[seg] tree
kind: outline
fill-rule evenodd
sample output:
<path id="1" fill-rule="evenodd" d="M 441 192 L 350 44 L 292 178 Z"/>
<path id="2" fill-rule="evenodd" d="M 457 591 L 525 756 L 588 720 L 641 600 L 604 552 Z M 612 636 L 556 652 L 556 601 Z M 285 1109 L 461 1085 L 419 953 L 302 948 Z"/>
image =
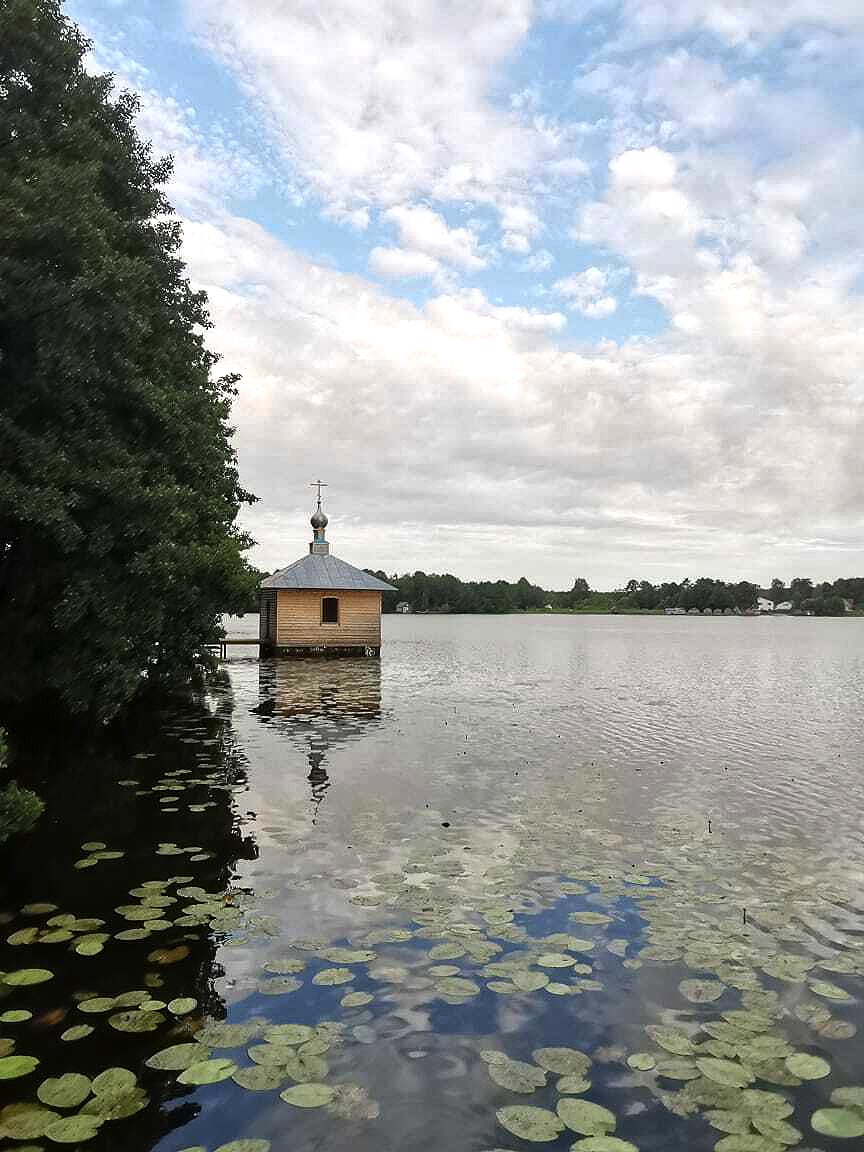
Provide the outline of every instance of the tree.
<path id="1" fill-rule="evenodd" d="M 578 577 L 574 579 L 573 585 L 569 598 L 571 607 L 587 599 L 591 592 L 589 582 L 584 578 Z"/>
<path id="2" fill-rule="evenodd" d="M 44 805 L 40 798 L 32 791 L 20 788 L 15 780 L 4 783 L 7 755 L 7 747 L 4 729 L 0 728 L 0 846 L 13 836 L 28 830 L 36 821 L 44 810 Z"/>
<path id="3" fill-rule="evenodd" d="M 787 591 L 783 580 L 779 578 L 773 578 L 771 584 L 769 596 L 775 607 L 780 603 L 787 599 Z"/>
<path id="4" fill-rule="evenodd" d="M 238 509 L 249 496 L 240 488 L 228 423 L 235 379 L 214 377 L 215 356 L 205 348 L 206 298 L 191 289 L 178 254 L 182 235 L 161 190 L 171 164 L 154 161 L 134 130 L 135 99 L 128 94 L 112 97 L 110 77 L 88 75 L 82 63 L 87 44 L 53 0 L 1 0 L 0 5 L 0 393 L 0 629 L 5 647 L 0 672 L 0 707 L 8 710 L 48 698 L 103 719 L 113 716 L 147 681 L 182 678 L 194 670 L 204 644 L 219 636 L 219 612 L 241 610 L 254 582 L 242 551 L 252 542 L 235 526 Z"/>

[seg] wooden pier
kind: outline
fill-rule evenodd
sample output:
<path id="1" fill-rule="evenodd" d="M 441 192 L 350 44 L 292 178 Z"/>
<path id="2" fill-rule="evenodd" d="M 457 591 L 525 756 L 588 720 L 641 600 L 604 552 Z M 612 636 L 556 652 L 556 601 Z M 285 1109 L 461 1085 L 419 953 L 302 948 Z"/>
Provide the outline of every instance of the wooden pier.
<path id="1" fill-rule="evenodd" d="M 226 659 L 228 655 L 228 647 L 236 645 L 247 646 L 253 646 L 259 648 L 259 655 L 261 647 L 267 647 L 268 643 L 257 638 L 250 638 L 226 637 L 207 646 L 210 650 L 214 651 L 218 650 L 218 655 L 220 659 Z"/>

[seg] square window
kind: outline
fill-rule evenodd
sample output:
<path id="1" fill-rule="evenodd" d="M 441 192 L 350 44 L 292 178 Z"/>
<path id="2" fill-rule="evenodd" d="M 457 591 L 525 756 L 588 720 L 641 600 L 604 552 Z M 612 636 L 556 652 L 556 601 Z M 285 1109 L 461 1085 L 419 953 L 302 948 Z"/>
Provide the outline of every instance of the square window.
<path id="1" fill-rule="evenodd" d="M 321 620 L 323 624 L 339 624 L 339 600 L 335 597 L 322 597 Z"/>

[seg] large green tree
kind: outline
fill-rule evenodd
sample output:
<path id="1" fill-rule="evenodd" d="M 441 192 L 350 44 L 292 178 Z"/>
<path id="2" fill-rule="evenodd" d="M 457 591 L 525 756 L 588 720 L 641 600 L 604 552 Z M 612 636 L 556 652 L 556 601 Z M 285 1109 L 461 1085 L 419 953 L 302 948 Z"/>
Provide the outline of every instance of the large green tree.
<path id="1" fill-rule="evenodd" d="M 181 231 L 162 190 L 171 165 L 153 159 L 134 129 L 136 102 L 132 95 L 113 95 L 111 77 L 89 75 L 82 64 L 87 45 L 53 0 L 0 0 L 0 639 L 0 710 L 53 698 L 72 711 L 110 718 L 149 680 L 189 674 L 206 642 L 218 635 L 218 613 L 241 608 L 249 595 L 250 573 L 242 553 L 250 542 L 235 525 L 239 506 L 249 497 L 240 489 L 228 423 L 235 380 L 214 375 L 215 358 L 203 341 L 208 322 L 205 296 L 191 289 L 179 254 Z"/>

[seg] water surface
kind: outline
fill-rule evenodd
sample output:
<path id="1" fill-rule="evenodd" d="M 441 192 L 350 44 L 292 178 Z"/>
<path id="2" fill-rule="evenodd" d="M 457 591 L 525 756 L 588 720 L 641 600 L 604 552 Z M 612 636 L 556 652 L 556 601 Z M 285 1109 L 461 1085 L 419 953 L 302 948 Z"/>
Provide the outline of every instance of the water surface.
<path id="1" fill-rule="evenodd" d="M 864 953 L 861 736 L 864 725 L 864 620 L 516 616 L 385 618 L 382 660 L 258 662 L 253 649 L 235 649 L 207 691 L 130 727 L 119 750 L 57 753 L 51 765 L 33 765 L 50 808 L 38 828 L 3 859 L 1 973 L 49 972 L 38 985 L 0 982 L 0 1051 L 39 1059 L 30 1073 L 0 1082 L 0 1108 L 34 1101 L 45 1078 L 123 1067 L 135 1075 L 137 1098 L 119 1097 L 127 1118 L 107 1119 L 83 1148 L 170 1152 L 256 1139 L 282 1150 L 568 1149 L 596 1124 L 640 1149 L 737 1152 L 864 1146 L 864 1137 L 837 1138 L 813 1130 L 811 1119 L 837 1089 L 861 1086 Z M 270 1067 L 271 1078 L 225 1068 L 226 1079 L 198 1086 L 145 1062 L 169 1046 L 193 1042 L 239 1069 Z M 604 1106 L 612 1119 L 558 1109 L 577 1124 L 536 1144 L 507 1129 L 512 1105 L 554 1111 L 566 1097 Z M 279 1097 L 298 1083 L 323 1083 L 321 1107 L 300 1107 Z M 801 1053 L 823 1057 L 828 1075 L 803 1080 L 789 1071 Z M 255 635 L 256 618 L 229 621 L 229 633 Z M 831 1122 L 855 1128 L 858 1103 Z M 49 1134 L 9 1144 L 52 1146 Z M 61 1038 L 83 1023 L 94 1030 L 78 1039 Z M 550 1046 L 585 1054 L 543 1055 Z"/>

